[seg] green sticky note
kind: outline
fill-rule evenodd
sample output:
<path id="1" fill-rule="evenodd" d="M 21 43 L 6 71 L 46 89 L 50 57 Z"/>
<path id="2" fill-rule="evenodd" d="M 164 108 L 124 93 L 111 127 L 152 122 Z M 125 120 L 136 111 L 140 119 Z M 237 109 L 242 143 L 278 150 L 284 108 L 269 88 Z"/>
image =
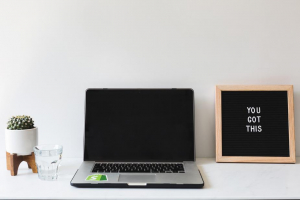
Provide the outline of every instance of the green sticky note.
<path id="1" fill-rule="evenodd" d="M 107 180 L 107 175 L 99 174 L 92 174 L 94 175 L 89 175 L 86 179 L 86 181 L 107 181 L 108 179 Z"/>

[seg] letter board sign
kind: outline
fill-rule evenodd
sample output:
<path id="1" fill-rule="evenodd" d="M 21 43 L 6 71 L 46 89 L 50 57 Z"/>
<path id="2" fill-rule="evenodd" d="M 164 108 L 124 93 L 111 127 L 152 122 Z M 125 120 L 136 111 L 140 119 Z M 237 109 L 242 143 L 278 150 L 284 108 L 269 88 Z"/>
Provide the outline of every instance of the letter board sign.
<path id="1" fill-rule="evenodd" d="M 293 94 L 293 86 L 216 86 L 216 158 L 217 162 L 259 162 L 282 163 L 295 163 L 295 150 L 294 127 Z"/>

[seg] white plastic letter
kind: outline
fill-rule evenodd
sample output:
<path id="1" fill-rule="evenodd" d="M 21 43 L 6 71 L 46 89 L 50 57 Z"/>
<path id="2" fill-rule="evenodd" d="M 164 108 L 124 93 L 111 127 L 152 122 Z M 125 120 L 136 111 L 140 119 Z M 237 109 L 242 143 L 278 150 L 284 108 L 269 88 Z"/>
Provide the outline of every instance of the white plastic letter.
<path id="1" fill-rule="evenodd" d="M 247 131 L 248 133 L 249 131 L 249 129 L 250 125 L 246 125 Z"/>
<path id="2" fill-rule="evenodd" d="M 258 127 L 258 132 L 262 132 L 262 129 L 260 124 Z"/>
<path id="3" fill-rule="evenodd" d="M 261 112 L 261 108 L 259 107 L 257 107 L 256 112 L 259 113 Z"/>
<path id="4" fill-rule="evenodd" d="M 260 120 L 261 116 L 257 116 L 257 120 L 259 124 L 260 122 Z"/>
<path id="5" fill-rule="evenodd" d="M 249 123 L 253 122 L 251 120 L 251 116 L 248 116 L 248 123 Z"/>
<path id="6" fill-rule="evenodd" d="M 251 107 L 247 107 L 248 111 L 249 114 L 250 112 Z"/>

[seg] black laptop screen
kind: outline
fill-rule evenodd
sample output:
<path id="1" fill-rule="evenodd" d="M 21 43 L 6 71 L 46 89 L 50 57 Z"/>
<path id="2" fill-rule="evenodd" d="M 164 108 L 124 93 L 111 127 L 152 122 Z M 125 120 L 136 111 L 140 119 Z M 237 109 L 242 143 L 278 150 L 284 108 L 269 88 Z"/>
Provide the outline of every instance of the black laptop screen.
<path id="1" fill-rule="evenodd" d="M 189 89 L 88 89 L 86 93 L 85 137 L 84 152 L 84 161 L 91 161 L 136 162 L 194 161 L 194 102 L 193 91 Z"/>

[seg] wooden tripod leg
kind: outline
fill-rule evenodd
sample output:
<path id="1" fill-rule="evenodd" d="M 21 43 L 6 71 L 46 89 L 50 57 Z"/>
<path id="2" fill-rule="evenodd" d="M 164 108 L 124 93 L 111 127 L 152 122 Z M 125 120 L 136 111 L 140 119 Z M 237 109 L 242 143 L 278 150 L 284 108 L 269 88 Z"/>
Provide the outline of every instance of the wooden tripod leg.
<path id="1" fill-rule="evenodd" d="M 16 176 L 18 171 L 18 168 L 20 164 L 23 160 L 23 156 L 17 156 L 17 154 L 11 154 L 10 157 L 10 164 L 11 176 Z"/>
<path id="2" fill-rule="evenodd" d="M 35 156 L 33 152 L 30 154 L 32 155 L 24 156 L 24 161 L 26 161 L 29 167 L 30 168 L 31 168 L 33 173 L 37 173 L 37 167 L 35 161 Z"/>
<path id="3" fill-rule="evenodd" d="M 6 152 L 6 158 L 7 170 L 10 170 L 11 166 L 10 168 L 10 153 Z"/>

